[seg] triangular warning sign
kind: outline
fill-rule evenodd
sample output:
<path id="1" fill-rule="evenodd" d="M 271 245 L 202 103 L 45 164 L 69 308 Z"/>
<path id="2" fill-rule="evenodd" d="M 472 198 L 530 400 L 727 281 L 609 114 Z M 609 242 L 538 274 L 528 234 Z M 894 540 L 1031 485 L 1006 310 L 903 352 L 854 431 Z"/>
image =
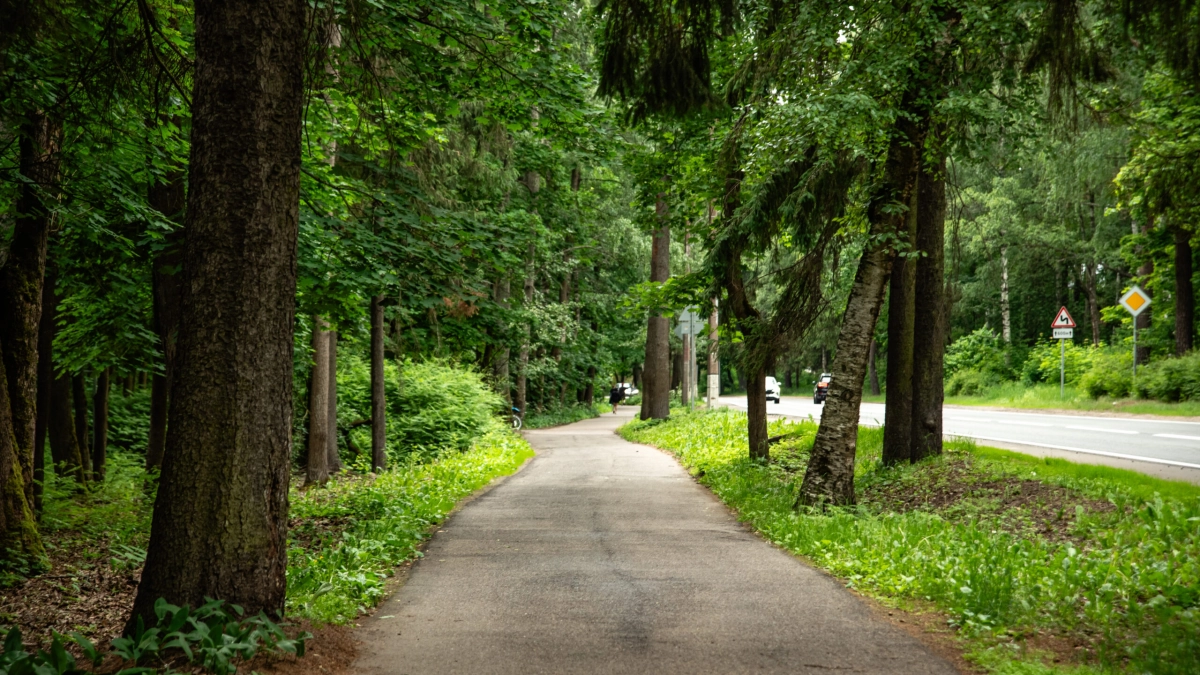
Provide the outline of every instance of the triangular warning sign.
<path id="1" fill-rule="evenodd" d="M 1076 327 L 1076 324 L 1065 306 L 1063 306 L 1056 315 L 1056 317 L 1052 323 L 1052 328 L 1072 328 Z"/>

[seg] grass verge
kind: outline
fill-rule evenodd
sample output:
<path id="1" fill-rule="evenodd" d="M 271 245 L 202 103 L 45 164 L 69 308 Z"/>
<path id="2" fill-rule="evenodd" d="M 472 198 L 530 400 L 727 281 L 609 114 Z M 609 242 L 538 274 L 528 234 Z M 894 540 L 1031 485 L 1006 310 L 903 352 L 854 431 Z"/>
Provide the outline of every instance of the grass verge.
<path id="1" fill-rule="evenodd" d="M 523 439 L 508 431 L 498 427 L 476 440 L 467 452 L 446 451 L 433 461 L 405 463 L 376 476 L 345 477 L 320 490 L 292 491 L 287 603 L 289 615 L 330 623 L 347 623 L 377 604 L 385 596 L 385 584 L 397 565 L 422 554 L 418 547 L 429 534 L 431 526 L 441 521 L 459 501 L 498 477 L 513 473 L 534 453 Z"/>
<path id="2" fill-rule="evenodd" d="M 606 404 L 595 404 L 590 406 L 584 405 L 568 406 L 527 416 L 524 421 L 524 429 L 538 429 L 564 425 L 599 416 L 602 407 L 611 412 L 611 408 Z"/>
<path id="3" fill-rule="evenodd" d="M 770 434 L 791 434 L 773 449 L 770 463 L 753 462 L 746 457 L 745 414 L 722 409 L 692 414 L 675 413 L 667 422 L 631 422 L 619 431 L 626 439 L 667 449 L 746 521 L 771 540 L 845 580 L 847 585 L 900 608 L 931 607 L 945 614 L 962 639 L 969 659 L 995 673 L 1200 672 L 1200 487 L 1155 480 L 1131 472 L 1028 457 L 958 441 L 947 444 L 945 455 L 916 465 L 885 469 L 880 462 L 882 430 L 860 429 L 856 475 L 859 506 L 817 513 L 792 507 L 817 426 L 812 422 L 773 421 Z"/>
<path id="4" fill-rule="evenodd" d="M 1108 397 L 1090 398 L 1083 390 L 1067 386 L 1061 398 L 1058 385 L 1041 384 L 1028 386 L 1015 382 L 1008 382 L 982 389 L 978 395 L 968 396 L 946 396 L 945 403 L 951 405 L 974 406 L 988 406 L 1027 409 L 1051 409 L 1096 412 L 1116 412 L 1130 414 L 1146 414 L 1168 416 L 1191 416 L 1200 417 L 1200 401 L 1186 401 L 1174 403 L 1131 398 L 1113 399 Z M 864 402 L 885 403 L 885 396 L 864 396 Z"/>

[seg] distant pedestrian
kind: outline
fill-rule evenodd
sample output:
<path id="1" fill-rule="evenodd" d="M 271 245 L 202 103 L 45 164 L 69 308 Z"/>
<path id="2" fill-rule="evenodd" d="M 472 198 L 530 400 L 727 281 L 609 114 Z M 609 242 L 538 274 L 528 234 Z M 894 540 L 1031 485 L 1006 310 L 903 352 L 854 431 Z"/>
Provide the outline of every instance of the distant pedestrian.
<path id="1" fill-rule="evenodd" d="M 625 399 L 625 388 L 619 383 L 614 385 L 610 392 L 609 401 L 613 408 L 612 412 L 616 415 L 619 404 Z"/>

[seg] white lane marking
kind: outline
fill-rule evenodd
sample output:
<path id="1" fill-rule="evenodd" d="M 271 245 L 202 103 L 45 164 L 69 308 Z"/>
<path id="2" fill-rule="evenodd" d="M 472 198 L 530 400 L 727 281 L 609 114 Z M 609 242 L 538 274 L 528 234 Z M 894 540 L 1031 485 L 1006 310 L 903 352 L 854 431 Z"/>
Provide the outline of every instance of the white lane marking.
<path id="1" fill-rule="evenodd" d="M 996 420 L 982 418 L 962 417 L 954 416 L 956 417 L 944 417 L 944 421 L 949 422 L 973 422 L 992 423 Z"/>
<path id="2" fill-rule="evenodd" d="M 964 435 L 960 437 L 979 440 L 1011 443 L 1017 445 L 1021 445 L 1048 448 L 1123 459 L 1190 468 L 1200 469 L 1200 464 L 1188 463 L 1120 453 L 1113 453 L 1073 447 L 1018 440 L 972 435 L 968 436 Z"/>
<path id="3" fill-rule="evenodd" d="M 1054 425 L 1046 423 L 1029 422 L 1012 420 L 1001 420 L 1001 423 L 1007 426 L 1016 426 L 1039 427 L 1046 428 L 1053 427 Z"/>
<path id="4" fill-rule="evenodd" d="M 1077 415 L 1046 413 L 1027 412 L 996 411 L 997 415 L 1071 419 L 1078 420 L 1089 420 L 1108 421 L 1119 420 L 1137 423 L 1162 424 L 1178 424 L 1200 426 L 1200 422 L 1141 417 L 1101 416 Z M 964 409 L 961 407 L 946 407 L 945 410 Z"/>
<path id="5" fill-rule="evenodd" d="M 1074 425 L 1064 425 L 1064 428 L 1078 430 L 1105 433 L 1111 433 L 1131 435 L 1136 435 L 1140 432 L 1132 430 L 1113 429 L 1097 427 Z"/>
<path id="6" fill-rule="evenodd" d="M 1177 439 L 1190 440 L 1200 441 L 1200 436 L 1181 435 L 1175 434 L 1153 434 L 1157 437 Z"/>

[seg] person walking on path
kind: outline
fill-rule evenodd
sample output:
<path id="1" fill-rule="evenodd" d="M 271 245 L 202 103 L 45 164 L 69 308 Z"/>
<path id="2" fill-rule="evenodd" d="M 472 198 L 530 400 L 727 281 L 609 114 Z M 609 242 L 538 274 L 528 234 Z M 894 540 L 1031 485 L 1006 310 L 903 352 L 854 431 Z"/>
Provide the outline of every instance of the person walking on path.
<path id="1" fill-rule="evenodd" d="M 612 407 L 612 411 L 614 415 L 617 414 L 618 407 L 625 397 L 625 389 L 621 383 L 616 383 L 610 391 L 609 402 Z"/>

